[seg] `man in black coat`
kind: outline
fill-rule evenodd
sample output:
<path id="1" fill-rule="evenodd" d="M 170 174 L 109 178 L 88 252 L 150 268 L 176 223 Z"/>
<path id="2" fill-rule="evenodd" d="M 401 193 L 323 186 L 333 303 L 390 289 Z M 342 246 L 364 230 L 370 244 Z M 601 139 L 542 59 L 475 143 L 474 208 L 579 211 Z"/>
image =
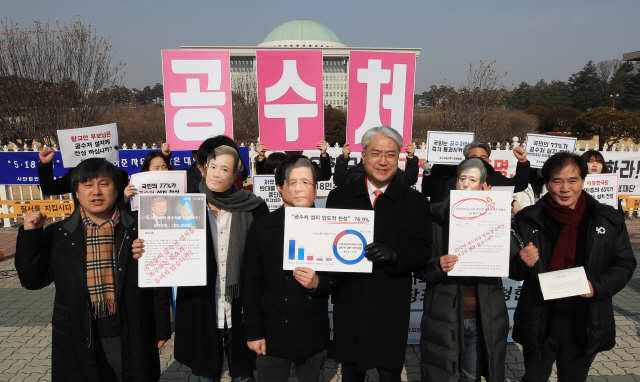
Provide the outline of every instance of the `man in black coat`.
<path id="1" fill-rule="evenodd" d="M 229 371 L 234 381 L 252 381 L 255 367 L 255 354 L 247 347 L 242 312 L 241 274 L 246 236 L 253 220 L 269 213 L 266 203 L 249 191 L 241 190 L 234 184 L 239 168 L 240 158 L 236 148 L 225 145 L 216 147 L 202 163 L 204 176 L 198 190 L 207 196 L 207 286 L 179 287 L 176 300 L 175 359 L 191 368 L 200 381 L 218 381 L 222 373 L 224 350 L 229 361 Z"/>
<path id="2" fill-rule="evenodd" d="M 449 221 L 450 200 L 447 196 L 441 203 L 431 203 L 433 230 L 434 251 L 428 265 L 416 275 L 426 282 L 420 338 L 421 361 L 421 382 L 441 382 L 478 381 L 483 374 L 488 382 L 504 382 L 505 362 L 509 320 L 504 297 L 502 279 L 498 277 L 463 277 L 449 276 L 448 272 L 454 269 L 458 256 L 449 254 Z M 490 190 L 496 172 L 490 164 L 477 158 L 463 160 L 458 167 L 456 190 Z"/>
<path id="3" fill-rule="evenodd" d="M 375 211 L 374 242 L 366 246 L 366 258 L 374 263 L 372 273 L 334 274 L 340 284 L 334 295 L 334 357 L 342 366 L 343 381 L 363 381 L 367 369 L 377 368 L 381 381 L 399 381 L 404 363 L 409 328 L 412 281 L 412 272 L 426 266 L 431 250 L 431 223 L 428 199 L 418 192 L 405 185 L 398 178 L 403 176 L 398 170 L 398 155 L 402 146 L 402 138 L 394 129 L 387 127 L 376 127 L 365 133 L 362 140 L 363 148 L 362 155 L 366 176 L 331 191 L 327 201 L 327 208 L 370 210 Z"/>
<path id="4" fill-rule="evenodd" d="M 171 335 L 169 308 L 169 294 L 167 288 L 138 288 L 138 263 L 132 259 L 132 243 L 137 236 L 137 216 L 124 209 L 117 208 L 115 204 L 120 179 L 116 168 L 104 159 L 92 158 L 84 161 L 74 169 L 72 183 L 80 205 L 69 218 L 44 228 L 46 216 L 38 212 L 25 215 L 25 224 L 18 232 L 15 264 L 21 284 L 28 289 L 41 289 L 55 282 L 56 291 L 52 321 L 52 381 L 157 381 L 160 375 L 158 350 Z"/>
<path id="5" fill-rule="evenodd" d="M 248 346 L 258 355 L 256 361 L 259 381 L 284 382 L 288 381 L 292 363 L 299 382 L 317 382 L 326 357 L 330 332 L 328 312 L 328 297 L 334 284 L 333 279 L 325 274 L 319 275 L 311 268 L 299 267 L 292 271 L 283 269 L 285 207 L 313 207 L 315 198 L 316 173 L 311 161 L 301 156 L 294 156 L 284 161 L 278 166 L 275 176 L 277 189 L 282 195 L 284 206 L 254 222 L 248 235 L 243 273 L 243 296 L 246 337 Z"/>
<path id="6" fill-rule="evenodd" d="M 597 353 L 614 348 L 616 327 L 613 314 L 612 297 L 624 287 L 633 275 L 636 263 L 624 219 L 614 208 L 601 204 L 582 190 L 587 172 L 586 162 L 579 156 L 565 152 L 556 154 L 545 162 L 542 173 L 548 193 L 535 204 L 516 214 L 513 226 L 512 255 L 509 278 L 524 282 L 514 317 L 513 339 L 523 346 L 525 373 L 523 381 L 547 381 L 555 361 L 559 381 L 585 381 L 590 367 Z M 553 300 L 545 300 L 542 294 L 538 275 L 546 272 L 571 268 L 584 266 L 589 286 L 590 292 L 582 295 Z"/>
<path id="7" fill-rule="evenodd" d="M 513 151 L 514 155 L 518 161 L 515 174 L 513 178 L 509 178 L 505 176 L 500 172 L 496 170 L 496 174 L 493 186 L 514 186 L 514 193 L 523 191 L 527 189 L 529 180 L 530 163 L 526 158 L 527 153 L 525 149 L 521 147 L 516 147 Z M 465 159 L 476 157 L 488 162 L 491 154 L 491 150 L 490 146 L 487 142 L 476 140 L 466 145 L 463 151 Z M 456 179 L 454 176 L 447 182 L 446 186 L 445 197 L 449 196 L 450 191 L 455 189 Z"/>
<path id="8" fill-rule="evenodd" d="M 365 169 L 362 160 L 355 166 L 348 166 L 351 151 L 348 144 L 343 145 L 343 154 L 337 157 L 334 171 L 333 180 L 336 187 L 341 186 L 345 184 L 359 179 L 365 176 Z M 415 145 L 411 142 L 406 148 L 407 153 L 405 171 L 399 170 L 399 172 L 405 176 L 398 179 L 408 186 L 412 186 L 416 184 L 418 180 L 419 168 L 419 158 L 414 155 L 415 151 Z"/>

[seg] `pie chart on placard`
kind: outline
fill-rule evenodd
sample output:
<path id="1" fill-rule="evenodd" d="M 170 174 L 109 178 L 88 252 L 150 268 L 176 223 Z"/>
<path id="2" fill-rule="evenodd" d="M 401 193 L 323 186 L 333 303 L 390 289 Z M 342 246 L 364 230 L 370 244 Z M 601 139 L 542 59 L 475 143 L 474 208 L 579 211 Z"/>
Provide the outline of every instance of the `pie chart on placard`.
<path id="1" fill-rule="evenodd" d="M 356 264 L 365 258 L 365 247 L 367 244 L 365 237 L 360 232 L 353 230 L 346 230 L 339 233 L 335 238 L 333 242 L 333 252 L 337 260 L 348 265 Z"/>

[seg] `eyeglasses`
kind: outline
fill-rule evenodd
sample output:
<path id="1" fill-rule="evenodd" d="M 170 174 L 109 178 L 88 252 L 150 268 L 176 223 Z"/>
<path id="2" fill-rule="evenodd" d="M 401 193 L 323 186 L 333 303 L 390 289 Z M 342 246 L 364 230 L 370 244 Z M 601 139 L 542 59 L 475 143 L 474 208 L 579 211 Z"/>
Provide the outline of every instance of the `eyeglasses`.
<path id="1" fill-rule="evenodd" d="M 367 156 L 373 159 L 373 160 L 377 160 L 383 157 L 389 160 L 393 160 L 399 157 L 397 153 L 391 153 L 383 154 L 379 152 L 374 152 L 372 153 L 364 154 Z"/>

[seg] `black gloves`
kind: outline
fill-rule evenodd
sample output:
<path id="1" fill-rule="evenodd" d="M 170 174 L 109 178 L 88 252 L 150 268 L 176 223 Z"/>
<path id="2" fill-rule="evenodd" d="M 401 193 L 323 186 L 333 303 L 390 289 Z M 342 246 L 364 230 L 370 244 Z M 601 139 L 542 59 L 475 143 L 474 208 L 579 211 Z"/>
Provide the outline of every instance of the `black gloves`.
<path id="1" fill-rule="evenodd" d="M 397 261 L 396 254 L 392 249 L 385 245 L 380 243 L 372 242 L 365 247 L 365 257 L 369 260 L 374 263 L 384 263 L 390 265 L 395 265 Z"/>

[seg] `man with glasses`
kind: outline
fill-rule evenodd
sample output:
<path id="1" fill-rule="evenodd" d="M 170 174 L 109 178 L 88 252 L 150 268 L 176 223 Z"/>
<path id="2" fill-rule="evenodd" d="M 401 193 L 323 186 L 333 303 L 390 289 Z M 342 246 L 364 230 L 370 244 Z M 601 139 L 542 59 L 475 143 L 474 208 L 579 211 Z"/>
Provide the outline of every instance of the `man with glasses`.
<path id="1" fill-rule="evenodd" d="M 429 203 L 426 197 L 407 186 L 399 179 L 402 175 L 398 170 L 398 155 L 402 146 L 402 138 L 397 131 L 389 127 L 382 126 L 367 130 L 362 139 L 362 158 L 366 176 L 330 191 L 326 208 L 373 210 L 375 214 L 374 231 L 374 241 L 365 247 L 365 258 L 373 263 L 372 273 L 335 273 L 340 288 L 334 293 L 334 359 L 342 364 L 343 381 L 364 381 L 367 369 L 377 368 L 380 381 L 400 381 L 405 356 L 410 316 L 410 294 L 412 287 L 412 272 L 426 266 L 431 250 L 431 224 Z"/>

